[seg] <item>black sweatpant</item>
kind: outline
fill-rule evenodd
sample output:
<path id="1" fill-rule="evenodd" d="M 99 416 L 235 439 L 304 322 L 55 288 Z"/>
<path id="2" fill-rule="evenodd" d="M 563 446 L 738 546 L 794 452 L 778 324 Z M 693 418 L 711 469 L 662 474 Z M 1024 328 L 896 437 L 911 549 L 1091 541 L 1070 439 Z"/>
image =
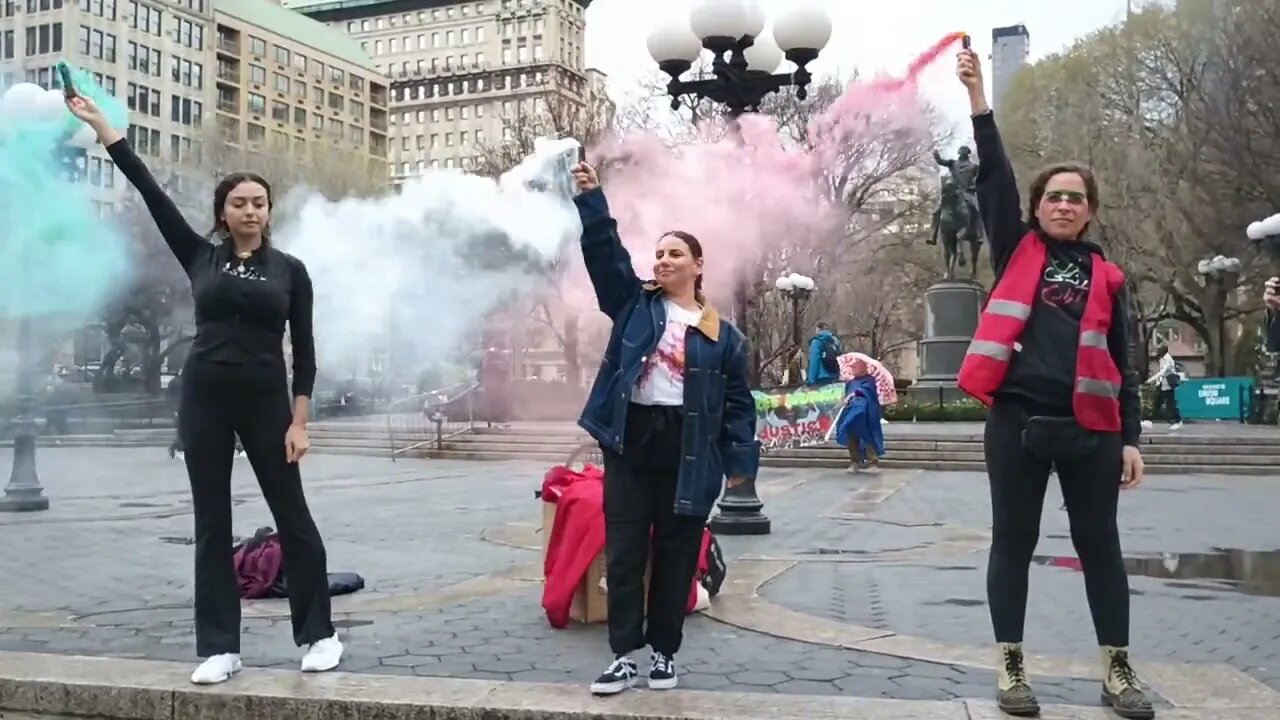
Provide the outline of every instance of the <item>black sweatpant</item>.
<path id="1" fill-rule="evenodd" d="M 1173 389 L 1168 390 L 1160 389 L 1153 405 L 1153 418 L 1159 419 L 1163 409 L 1168 407 L 1168 419 L 1171 424 L 1181 423 L 1182 421 L 1179 408 L 1177 403 L 1176 394 Z"/>
<path id="2" fill-rule="evenodd" d="M 288 580 L 294 641 L 300 647 L 333 635 L 325 548 L 304 497 L 298 465 L 286 461 L 285 436 L 293 415 L 284 367 L 260 367 L 191 362 L 184 373 L 179 429 L 192 491 L 195 529 L 195 619 L 198 656 L 239 652 L 241 605 L 233 561 L 231 477 L 237 434 L 256 475 L 281 539 L 284 571 Z"/>
<path id="3" fill-rule="evenodd" d="M 1024 447 L 1021 436 L 1028 416 L 1047 414 L 1010 398 L 997 398 L 989 413 L 985 428 L 984 451 L 990 483 L 993 530 L 987 578 L 988 602 L 997 643 L 1019 643 L 1023 640 L 1029 568 L 1039 537 L 1043 501 L 1051 466 L 1056 468 L 1069 519 L 1072 541 L 1082 566 L 1089 605 L 1099 645 L 1127 647 L 1129 640 L 1129 592 L 1117 525 L 1117 511 L 1122 471 L 1122 439 L 1118 433 L 1099 433 L 1096 452 L 1076 458 L 1049 461 L 1033 454 Z"/>
<path id="4" fill-rule="evenodd" d="M 606 572 L 609 643 L 617 657 L 648 645 L 655 651 L 673 656 L 680 648 L 689 595 L 696 572 L 706 516 L 679 515 L 673 512 L 680 461 L 682 418 L 679 407 L 629 405 L 622 454 L 604 452 L 604 509 L 606 529 Z M 645 631 L 646 601 L 644 585 L 647 562 L 652 562 L 647 600 L 648 627 Z"/>

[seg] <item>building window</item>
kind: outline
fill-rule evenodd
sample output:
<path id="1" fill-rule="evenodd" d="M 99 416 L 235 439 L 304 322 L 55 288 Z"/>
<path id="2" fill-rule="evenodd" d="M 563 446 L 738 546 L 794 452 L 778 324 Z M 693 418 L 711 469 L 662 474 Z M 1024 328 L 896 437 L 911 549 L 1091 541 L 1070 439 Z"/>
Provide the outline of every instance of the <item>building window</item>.
<path id="1" fill-rule="evenodd" d="M 275 59 L 278 64 L 287 68 L 290 64 L 290 52 L 287 48 L 276 46 L 275 51 Z"/>
<path id="2" fill-rule="evenodd" d="M 266 108 L 266 104 L 264 96 L 253 93 L 249 93 L 248 98 L 248 108 L 251 113 L 260 115 L 265 113 Z"/>
<path id="3" fill-rule="evenodd" d="M 272 106 L 272 119 L 281 123 L 288 123 L 290 114 L 290 106 L 286 103 L 279 101 L 273 101 Z"/>
<path id="4" fill-rule="evenodd" d="M 253 55 L 262 57 L 266 57 L 266 42 L 261 38 L 250 36 L 250 50 Z"/>
<path id="5" fill-rule="evenodd" d="M 258 85 L 266 85 L 266 71 L 264 67 L 250 64 L 250 83 Z"/>

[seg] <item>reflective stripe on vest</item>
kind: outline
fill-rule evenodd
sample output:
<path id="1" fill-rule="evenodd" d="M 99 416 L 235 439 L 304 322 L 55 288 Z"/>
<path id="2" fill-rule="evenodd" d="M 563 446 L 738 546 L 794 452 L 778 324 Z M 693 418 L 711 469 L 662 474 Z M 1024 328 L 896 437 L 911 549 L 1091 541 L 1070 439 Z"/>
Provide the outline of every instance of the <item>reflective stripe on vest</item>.
<path id="1" fill-rule="evenodd" d="M 966 354 L 979 355 L 1003 362 L 1007 361 L 1011 358 L 1012 352 L 1012 347 L 995 341 L 981 340 L 974 339 L 971 343 Z"/>
<path id="2" fill-rule="evenodd" d="M 1091 347 L 1101 349 L 1108 349 L 1107 337 L 1105 333 L 1098 331 L 1084 331 L 1080 333 L 1079 344 L 1082 347 Z"/>
<path id="3" fill-rule="evenodd" d="M 1120 385 L 1113 383 L 1103 380 L 1083 377 L 1077 379 L 1075 385 L 1075 391 L 1082 394 L 1104 397 L 1115 399 L 1119 397 Z"/>
<path id="4" fill-rule="evenodd" d="M 1027 320 L 1030 316 L 1032 309 L 1030 305 L 1011 300 L 1001 299 L 991 299 L 985 307 L 985 311 L 995 315 L 1010 317 L 1020 320 Z"/>

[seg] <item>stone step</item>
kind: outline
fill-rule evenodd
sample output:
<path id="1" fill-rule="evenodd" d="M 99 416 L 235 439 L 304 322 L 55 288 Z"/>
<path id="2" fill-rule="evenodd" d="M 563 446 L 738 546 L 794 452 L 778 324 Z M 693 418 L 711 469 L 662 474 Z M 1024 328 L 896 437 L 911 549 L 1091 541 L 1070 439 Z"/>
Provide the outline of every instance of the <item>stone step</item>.
<path id="1" fill-rule="evenodd" d="M 1145 457 L 1147 470 L 1164 474 L 1189 473 L 1253 475 L 1266 475 L 1274 472 L 1274 463 L 1224 463 L 1201 457 L 1190 458 L 1176 457 L 1170 460 L 1160 456 Z M 542 449 L 479 450 L 447 445 L 445 450 L 424 450 L 425 456 L 441 459 L 484 461 L 504 461 L 521 460 L 547 462 L 557 464 L 563 463 L 570 457 L 567 452 Z M 896 453 L 892 458 L 882 460 L 883 467 L 890 469 L 912 469 L 968 471 L 985 471 L 986 466 L 979 453 L 974 457 L 963 457 L 918 455 L 906 457 Z M 845 454 L 815 455 L 785 457 L 765 456 L 760 461 L 766 467 L 801 468 L 844 468 L 850 464 Z"/>
<path id="2" fill-rule="evenodd" d="M 1160 441 L 1143 445 L 1144 451 L 1166 454 L 1211 455 L 1242 455 L 1271 456 L 1270 462 L 1280 465 L 1280 445 L 1185 445 L 1180 443 Z M 465 443 L 477 448 L 540 446 L 574 444 L 590 440 L 586 435 L 504 435 L 468 433 L 451 438 L 452 442 Z M 927 440 L 900 438 L 887 438 L 891 452 L 915 451 L 944 452 L 982 452 L 982 441 Z M 786 455 L 819 451 L 844 452 L 834 445 L 797 449 L 778 450 L 770 453 L 774 455 Z M 402 436 L 397 435 L 397 444 L 401 443 Z"/>
<path id="3" fill-rule="evenodd" d="M 1195 429 L 1189 425 L 1187 430 L 1143 435 L 1142 445 L 1199 446 L 1211 446 L 1218 449 L 1203 452 L 1267 452 L 1280 454 L 1280 431 L 1274 434 L 1260 434 L 1253 430 L 1254 426 L 1241 426 L 1250 430 L 1238 436 L 1222 434 L 1195 434 Z M 586 437 L 585 433 L 575 427 L 525 427 L 495 428 L 477 427 L 467 433 L 468 436 L 495 442 L 524 442 L 536 439 L 561 439 L 573 437 Z M 916 430 L 908 431 L 895 431 L 891 425 L 885 428 L 886 440 L 893 443 L 982 444 L 982 432 L 966 433 L 925 432 Z"/>

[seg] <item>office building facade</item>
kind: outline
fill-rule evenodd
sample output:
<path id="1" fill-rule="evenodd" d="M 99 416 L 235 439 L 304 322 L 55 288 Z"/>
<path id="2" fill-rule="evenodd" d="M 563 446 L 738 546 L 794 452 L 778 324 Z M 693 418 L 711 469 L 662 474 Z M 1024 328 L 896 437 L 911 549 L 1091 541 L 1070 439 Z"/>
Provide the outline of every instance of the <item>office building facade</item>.
<path id="1" fill-rule="evenodd" d="M 1001 27 L 992 29 L 992 51 L 990 60 L 992 89 L 992 105 L 995 110 L 999 110 L 1004 95 L 1018 70 L 1028 63 L 1030 54 L 1030 35 L 1025 25 L 1019 24 L 1011 26 Z"/>
<path id="2" fill-rule="evenodd" d="M 524 118 L 536 118 L 554 104 L 560 110 L 567 103 L 588 114 L 594 98 L 603 97 L 604 75 L 584 66 L 585 11 L 591 0 L 391 0 L 358 4 L 328 0 L 287 0 L 286 5 L 352 35 L 391 78 L 389 173 L 395 183 L 433 168 L 473 169 L 484 149 L 508 140 L 513 124 Z"/>
<path id="3" fill-rule="evenodd" d="M 388 80 L 350 36 L 266 0 L 218 0 L 215 9 L 215 105 L 221 139 L 250 153 L 265 152 L 288 157 L 304 164 L 315 163 L 318 152 L 363 159 L 382 169 L 386 162 L 388 146 Z"/>

